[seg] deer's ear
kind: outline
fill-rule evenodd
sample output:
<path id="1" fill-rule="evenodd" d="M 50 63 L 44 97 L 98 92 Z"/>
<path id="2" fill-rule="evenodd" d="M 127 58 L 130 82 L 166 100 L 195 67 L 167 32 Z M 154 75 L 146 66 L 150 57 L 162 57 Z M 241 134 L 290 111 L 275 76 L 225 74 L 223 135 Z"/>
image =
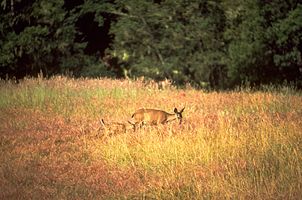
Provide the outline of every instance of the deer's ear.
<path id="1" fill-rule="evenodd" d="M 174 108 L 174 112 L 177 113 L 178 112 L 177 108 Z"/>
<path id="2" fill-rule="evenodd" d="M 103 125 L 104 127 L 105 123 L 103 119 L 102 118 L 100 121 L 101 125 Z"/>
<path id="3" fill-rule="evenodd" d="M 182 113 L 184 111 L 185 107 L 182 109 L 181 109 L 180 113 Z"/>

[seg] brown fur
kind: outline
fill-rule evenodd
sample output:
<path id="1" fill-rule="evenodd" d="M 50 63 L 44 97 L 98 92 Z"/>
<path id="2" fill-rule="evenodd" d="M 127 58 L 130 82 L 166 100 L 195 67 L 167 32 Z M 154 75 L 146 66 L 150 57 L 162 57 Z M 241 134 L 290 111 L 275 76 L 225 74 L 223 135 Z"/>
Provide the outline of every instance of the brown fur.
<path id="1" fill-rule="evenodd" d="M 105 132 L 105 135 L 109 136 L 127 132 L 129 130 L 134 130 L 134 125 L 133 125 L 128 122 L 113 122 L 105 123 L 103 119 L 101 119 L 100 122 L 102 128 Z"/>
<path id="2" fill-rule="evenodd" d="M 181 115 L 184 109 L 184 108 L 180 111 L 178 112 L 176 108 L 174 109 L 174 113 L 167 113 L 166 111 L 154 109 L 144 109 L 144 108 L 136 111 L 132 116 L 131 122 L 130 120 L 129 123 L 133 124 L 135 127 L 144 125 L 145 124 L 153 125 L 164 124 L 177 119 L 179 120 L 179 123 L 181 123 L 182 119 L 182 115 Z"/>

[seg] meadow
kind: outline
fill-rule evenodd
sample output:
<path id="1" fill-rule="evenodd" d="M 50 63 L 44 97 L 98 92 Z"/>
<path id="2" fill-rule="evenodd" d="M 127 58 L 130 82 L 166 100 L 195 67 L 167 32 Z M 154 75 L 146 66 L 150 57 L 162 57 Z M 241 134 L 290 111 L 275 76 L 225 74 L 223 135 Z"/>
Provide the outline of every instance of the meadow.
<path id="1" fill-rule="evenodd" d="M 297 199 L 301 198 L 302 188 L 302 94 L 288 87 L 267 87 L 260 91 L 253 91 L 248 88 L 225 92 L 208 92 L 191 88 L 179 89 L 170 86 L 159 89 L 157 84 L 142 81 L 99 79 L 75 79 L 57 76 L 46 80 L 42 77 L 25 79 L 17 84 L 12 81 L 0 81 L 0 199 Z M 143 107 L 161 109 L 172 113 L 175 106 L 179 108 L 185 107 L 182 125 L 175 122 L 159 126 L 146 126 L 137 131 L 127 130 L 108 131 L 100 127 L 99 119 L 109 122 L 126 122 L 134 111 Z"/>

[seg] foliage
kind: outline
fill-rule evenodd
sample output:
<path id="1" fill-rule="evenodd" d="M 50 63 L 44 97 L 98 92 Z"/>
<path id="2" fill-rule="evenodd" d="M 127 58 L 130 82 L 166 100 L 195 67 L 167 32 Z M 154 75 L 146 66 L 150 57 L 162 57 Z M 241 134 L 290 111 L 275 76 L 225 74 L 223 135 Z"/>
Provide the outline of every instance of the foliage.
<path id="1" fill-rule="evenodd" d="M 258 85 L 260 84 L 290 82 L 296 82 L 299 87 L 301 87 L 300 81 L 302 77 L 301 68 L 301 32 L 302 28 L 300 20 L 302 16 L 301 5 L 296 0 L 289 3 L 282 1 L 250 1 L 236 1 L 240 6 L 236 4 L 227 6 L 230 10 L 228 10 L 228 28 L 225 33 L 225 38 L 229 41 L 228 50 L 228 72 L 232 82 L 231 84 L 240 84 L 240 82 L 247 82 Z"/>
<path id="2" fill-rule="evenodd" d="M 93 67 L 97 58 L 87 55 L 84 51 L 87 46 L 87 42 L 82 40 L 80 36 L 81 32 L 77 32 L 77 23 L 80 18 L 85 15 L 85 11 L 79 12 L 79 7 L 67 8 L 67 4 L 63 0 L 47 1 L 42 0 L 34 1 L 11 1 L 12 5 L 8 5 L 9 1 L 3 0 L 1 10 L 4 12 L 0 15 L 1 19 L 1 60 L 0 58 L 1 77 L 4 77 L 6 74 L 20 78 L 25 75 L 35 75 L 41 72 L 47 75 L 59 73 L 66 73 L 81 74 L 85 75 L 87 69 L 83 69 L 83 66 Z M 98 65 L 97 73 L 102 70 L 102 66 Z"/>
<path id="3" fill-rule="evenodd" d="M 291 83 L 300 88 L 302 87 L 301 29 L 302 7 L 298 0 L 294 0 L 287 2 L 278 0 L 268 1 L 241 0 L 227 1 L 212 1 L 206 0 L 189 2 L 184 0 L 162 0 L 158 1 L 134 0 L 107 0 L 103 1 L 89 0 L 85 1 L 55 0 L 50 2 L 43 0 L 34 0 L 30 1 L 20 0 L 1 0 L 0 28 L 0 56 L 0 78 L 7 76 L 21 78 L 27 75 L 35 75 L 41 71 L 48 76 L 54 74 L 71 74 L 77 76 L 94 77 L 105 76 L 135 78 L 142 76 L 156 80 L 171 79 L 177 85 L 184 85 L 188 83 L 194 86 L 218 89 L 227 89 L 243 84 L 258 86 L 262 84 L 276 84 Z M 110 57 L 116 61 L 114 65 L 108 65 L 104 59 Z"/>
<path id="4" fill-rule="evenodd" d="M 199 85 L 203 82 L 208 82 L 211 75 L 216 67 L 224 66 L 224 48 L 222 40 L 222 32 L 224 25 L 224 19 L 223 12 L 218 3 L 205 1 L 189 3 L 185 1 L 180 0 L 178 1 L 163 1 L 159 4 L 146 1 L 122 1 L 116 6 L 116 10 L 121 10 L 122 12 L 118 13 L 119 18 L 110 31 L 115 35 L 114 41 L 113 50 L 120 52 L 125 51 L 130 55 L 132 68 L 131 73 L 135 76 L 146 76 L 155 79 L 161 79 L 168 78 L 173 80 L 177 83 L 184 83 L 189 82 Z"/>

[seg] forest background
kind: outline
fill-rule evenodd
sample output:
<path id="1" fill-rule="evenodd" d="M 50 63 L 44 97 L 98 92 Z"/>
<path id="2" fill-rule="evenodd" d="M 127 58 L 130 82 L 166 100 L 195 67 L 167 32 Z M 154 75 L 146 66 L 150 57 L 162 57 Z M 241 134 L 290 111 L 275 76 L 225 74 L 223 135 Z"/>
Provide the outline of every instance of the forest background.
<path id="1" fill-rule="evenodd" d="M 255 86 L 266 84 L 291 84 L 298 88 L 302 88 L 302 61 L 301 54 L 302 46 L 301 42 L 302 34 L 302 4 L 297 0 L 284 1 L 280 0 L 218 0 L 214 1 L 204 0 L 195 1 L 175 0 L 84 0 L 1 0 L 0 11 L 0 77 L 4 79 L 14 77 L 18 79 L 28 76 L 35 76 L 42 72 L 46 76 L 60 74 L 71 75 L 75 77 L 97 77 L 130 78 L 144 77 L 156 80 L 171 79 L 175 85 L 189 84 L 198 88 L 229 89 L 244 84 Z"/>

